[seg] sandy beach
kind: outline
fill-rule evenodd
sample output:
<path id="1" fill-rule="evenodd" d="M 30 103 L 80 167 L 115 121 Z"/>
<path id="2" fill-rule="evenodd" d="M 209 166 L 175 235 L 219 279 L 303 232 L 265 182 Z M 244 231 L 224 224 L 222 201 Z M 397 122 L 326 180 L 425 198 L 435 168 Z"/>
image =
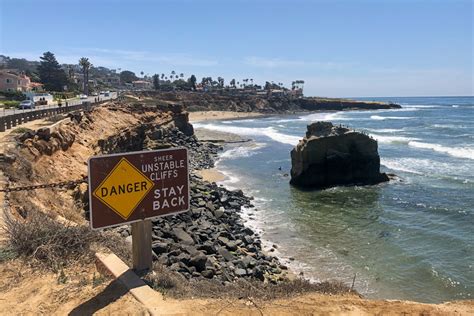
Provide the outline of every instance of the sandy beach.
<path id="1" fill-rule="evenodd" d="M 263 115 L 262 113 L 252 112 L 212 111 L 201 111 L 197 112 L 189 112 L 189 119 L 191 123 L 214 120 L 241 119 L 255 117 L 259 117 Z M 240 135 L 235 134 L 211 130 L 203 128 L 195 128 L 195 134 L 200 141 L 209 141 L 217 144 L 234 143 L 252 141 L 249 139 L 243 139 Z M 226 176 L 215 168 L 205 169 L 196 172 L 205 180 L 211 182 L 217 182 L 225 180 Z"/>
<path id="2" fill-rule="evenodd" d="M 264 114 L 256 112 L 243 112 L 221 111 L 199 111 L 195 112 L 189 112 L 189 119 L 191 123 L 195 122 L 204 121 L 214 120 L 237 119 L 241 119 L 255 117 L 263 116 Z"/>

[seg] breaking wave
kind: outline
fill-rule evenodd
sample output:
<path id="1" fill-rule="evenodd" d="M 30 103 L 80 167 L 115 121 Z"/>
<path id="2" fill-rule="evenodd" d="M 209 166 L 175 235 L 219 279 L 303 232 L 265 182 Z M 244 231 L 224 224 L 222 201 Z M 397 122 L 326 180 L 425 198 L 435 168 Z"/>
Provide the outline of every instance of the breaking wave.
<path id="1" fill-rule="evenodd" d="M 300 141 L 301 137 L 284 134 L 277 131 L 274 127 L 258 128 L 241 127 L 233 126 L 224 126 L 213 124 L 199 124 L 197 123 L 193 126 L 218 131 L 232 133 L 240 135 L 244 135 L 255 136 L 259 135 L 268 137 L 275 141 L 286 144 L 295 145 Z"/>
<path id="2" fill-rule="evenodd" d="M 460 147 L 448 147 L 437 144 L 426 143 L 414 141 L 409 141 L 408 145 L 416 148 L 425 149 L 429 149 L 433 150 L 437 152 L 448 154 L 455 157 L 461 158 L 470 159 L 474 160 L 474 148 Z"/>
<path id="3" fill-rule="evenodd" d="M 371 136 L 381 143 L 396 143 L 407 144 L 411 141 L 415 140 L 419 140 L 417 138 L 413 138 L 401 136 L 384 136 L 375 134 L 371 134 Z"/>
<path id="4" fill-rule="evenodd" d="M 265 147 L 267 145 L 264 143 L 255 143 L 248 146 L 241 146 L 227 150 L 219 156 L 220 158 L 225 159 L 233 159 L 251 156 L 259 152 L 257 150 Z"/>
<path id="5" fill-rule="evenodd" d="M 373 115 L 369 117 L 374 120 L 386 120 L 390 119 L 394 120 L 398 120 L 413 119 L 413 117 L 400 117 L 386 116 L 388 117 L 376 115 Z"/>

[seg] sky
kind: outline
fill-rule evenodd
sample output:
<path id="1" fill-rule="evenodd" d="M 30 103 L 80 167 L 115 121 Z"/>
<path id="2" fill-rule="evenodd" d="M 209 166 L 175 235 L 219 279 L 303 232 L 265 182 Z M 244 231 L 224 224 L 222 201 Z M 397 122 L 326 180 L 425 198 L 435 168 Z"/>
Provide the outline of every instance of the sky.
<path id="1" fill-rule="evenodd" d="M 383 96 L 428 96 L 473 95 L 473 0 L 344 0 L 308 1 L 296 0 L 210 1 L 80 0 L 0 0 L 0 54 L 37 61 L 44 51 L 52 51 L 60 63 L 76 63 L 80 57 L 88 57 L 94 65 L 148 74 L 161 73 L 169 74 L 173 70 L 188 77 L 193 73 L 199 78 L 206 76 L 222 76 L 227 84 L 234 77 L 238 82 L 247 77 L 260 84 L 269 81 L 281 82 L 288 86 L 295 80 L 305 80 L 304 95 L 340 97 Z"/>

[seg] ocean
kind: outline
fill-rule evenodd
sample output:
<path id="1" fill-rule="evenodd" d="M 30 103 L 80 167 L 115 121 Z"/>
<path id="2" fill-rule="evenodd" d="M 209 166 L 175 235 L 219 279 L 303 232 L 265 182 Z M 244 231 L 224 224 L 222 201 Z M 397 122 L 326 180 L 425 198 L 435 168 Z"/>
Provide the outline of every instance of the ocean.
<path id="1" fill-rule="evenodd" d="M 225 186 L 242 189 L 245 193 L 254 197 L 255 209 L 244 210 L 244 216 L 248 224 L 260 233 L 268 250 L 278 257 L 296 273 L 316 281 L 337 280 L 354 287 L 363 295 L 370 298 L 403 299 L 434 303 L 458 299 L 473 299 L 474 292 L 474 97 L 407 97 L 403 98 L 364 98 L 370 100 L 391 101 L 402 105 L 402 109 L 386 110 L 306 113 L 250 119 L 194 123 L 195 127 L 234 133 L 253 139 L 251 143 L 226 146 L 217 163 L 217 169 L 226 175 Z M 290 151 L 305 134 L 306 125 L 315 121 L 329 121 L 368 133 L 378 140 L 382 171 L 396 174 L 400 179 L 374 186 L 339 187 L 323 190 L 301 190 L 288 185 L 291 166 Z"/>

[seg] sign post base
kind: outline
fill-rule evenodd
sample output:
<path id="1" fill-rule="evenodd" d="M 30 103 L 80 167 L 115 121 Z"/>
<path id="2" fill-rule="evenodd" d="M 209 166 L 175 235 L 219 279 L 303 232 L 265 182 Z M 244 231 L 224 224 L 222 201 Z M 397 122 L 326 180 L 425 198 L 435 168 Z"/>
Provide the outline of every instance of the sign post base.
<path id="1" fill-rule="evenodd" d="M 137 272 L 144 272 L 151 271 L 152 267 L 152 224 L 151 220 L 142 220 L 144 221 L 135 222 L 131 224 L 132 241 L 132 253 L 133 269 Z"/>

